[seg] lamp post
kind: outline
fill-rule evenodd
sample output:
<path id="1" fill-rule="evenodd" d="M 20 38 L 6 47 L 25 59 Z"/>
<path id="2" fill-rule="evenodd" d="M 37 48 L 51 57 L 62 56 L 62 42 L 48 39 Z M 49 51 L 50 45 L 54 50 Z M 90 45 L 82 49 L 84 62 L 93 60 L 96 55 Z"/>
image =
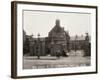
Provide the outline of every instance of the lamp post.
<path id="1" fill-rule="evenodd" d="M 77 40 L 78 36 L 76 34 L 75 39 L 75 48 L 74 46 L 75 50 L 75 56 L 76 56 L 77 44 Z"/>
<path id="2" fill-rule="evenodd" d="M 40 34 L 38 32 L 38 46 L 37 44 L 38 48 L 37 55 L 38 59 L 40 59 Z"/>

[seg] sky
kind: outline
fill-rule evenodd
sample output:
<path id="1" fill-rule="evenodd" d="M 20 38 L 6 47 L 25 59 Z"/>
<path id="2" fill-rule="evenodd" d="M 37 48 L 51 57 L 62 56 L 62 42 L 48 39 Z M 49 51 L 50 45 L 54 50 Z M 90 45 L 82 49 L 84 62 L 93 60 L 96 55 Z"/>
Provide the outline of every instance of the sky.
<path id="1" fill-rule="evenodd" d="M 24 10 L 23 13 L 23 29 L 25 30 L 27 35 L 29 35 L 33 34 L 35 38 L 36 36 L 37 38 L 38 33 L 42 36 L 40 37 L 44 37 L 48 36 L 48 32 L 50 32 L 50 30 L 55 26 L 55 22 L 57 18 L 58 20 L 59 18 L 61 27 L 64 27 L 65 31 L 69 31 L 70 36 L 74 36 L 77 35 L 82 36 L 80 35 L 85 35 L 86 32 L 88 32 L 90 36 L 91 32 L 90 23 L 91 22 L 90 19 L 91 14 L 87 13 L 79 13 L 63 12 L 57 12 L 41 11 L 34 11 Z"/>

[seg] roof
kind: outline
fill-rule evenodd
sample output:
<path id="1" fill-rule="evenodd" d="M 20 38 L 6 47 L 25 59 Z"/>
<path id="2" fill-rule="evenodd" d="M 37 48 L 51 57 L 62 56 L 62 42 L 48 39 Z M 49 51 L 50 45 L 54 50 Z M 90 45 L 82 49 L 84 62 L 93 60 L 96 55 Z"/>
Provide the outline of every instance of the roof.
<path id="1" fill-rule="evenodd" d="M 60 32 L 64 32 L 64 30 L 60 25 L 60 20 L 56 20 L 55 25 L 50 32 L 50 33 L 54 32 L 59 33 Z"/>
<path id="2" fill-rule="evenodd" d="M 70 40 L 85 40 L 85 36 L 77 36 L 77 39 L 76 36 L 72 36 L 71 35 Z M 89 36 L 89 38 L 90 38 L 90 37 Z"/>

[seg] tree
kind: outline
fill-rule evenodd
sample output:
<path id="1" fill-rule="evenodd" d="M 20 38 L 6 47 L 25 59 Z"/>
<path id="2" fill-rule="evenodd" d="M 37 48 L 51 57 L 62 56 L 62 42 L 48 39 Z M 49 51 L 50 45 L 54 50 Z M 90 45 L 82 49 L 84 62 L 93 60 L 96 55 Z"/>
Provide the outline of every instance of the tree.
<path id="1" fill-rule="evenodd" d="M 68 31 L 66 33 L 65 31 L 66 40 L 66 44 L 67 50 L 69 53 L 70 49 L 70 36 Z"/>
<path id="2" fill-rule="evenodd" d="M 84 48 L 84 56 L 91 56 L 91 43 L 89 41 L 89 36 L 87 32 L 86 34 L 84 46 L 83 50 Z"/>
<path id="3" fill-rule="evenodd" d="M 26 39 L 24 43 L 23 44 L 23 53 L 25 54 L 29 53 L 29 47 L 30 43 L 28 38 L 26 36 Z"/>

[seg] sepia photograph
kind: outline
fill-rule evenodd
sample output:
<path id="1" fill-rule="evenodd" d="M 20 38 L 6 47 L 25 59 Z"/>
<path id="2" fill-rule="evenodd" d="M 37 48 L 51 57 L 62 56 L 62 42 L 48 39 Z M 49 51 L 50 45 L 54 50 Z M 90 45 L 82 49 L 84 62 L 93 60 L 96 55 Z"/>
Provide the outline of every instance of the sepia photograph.
<path id="1" fill-rule="evenodd" d="M 51 68 L 76 67 L 87 66 L 91 66 L 91 36 L 90 19 L 90 14 L 88 13 L 64 12 L 59 12 L 41 11 L 35 11 L 23 10 L 23 69 L 36 69 L 47 68 Z"/>
<path id="2" fill-rule="evenodd" d="M 11 6 L 12 14 L 11 22 L 12 22 L 11 30 L 12 38 L 12 47 L 11 60 L 11 64 L 12 70 L 11 68 L 12 77 L 15 78 L 39 77 L 54 76 L 72 75 L 87 74 L 97 73 L 97 6 L 78 5 L 64 4 L 41 3 L 37 2 L 31 2 L 13 1 Z"/>

